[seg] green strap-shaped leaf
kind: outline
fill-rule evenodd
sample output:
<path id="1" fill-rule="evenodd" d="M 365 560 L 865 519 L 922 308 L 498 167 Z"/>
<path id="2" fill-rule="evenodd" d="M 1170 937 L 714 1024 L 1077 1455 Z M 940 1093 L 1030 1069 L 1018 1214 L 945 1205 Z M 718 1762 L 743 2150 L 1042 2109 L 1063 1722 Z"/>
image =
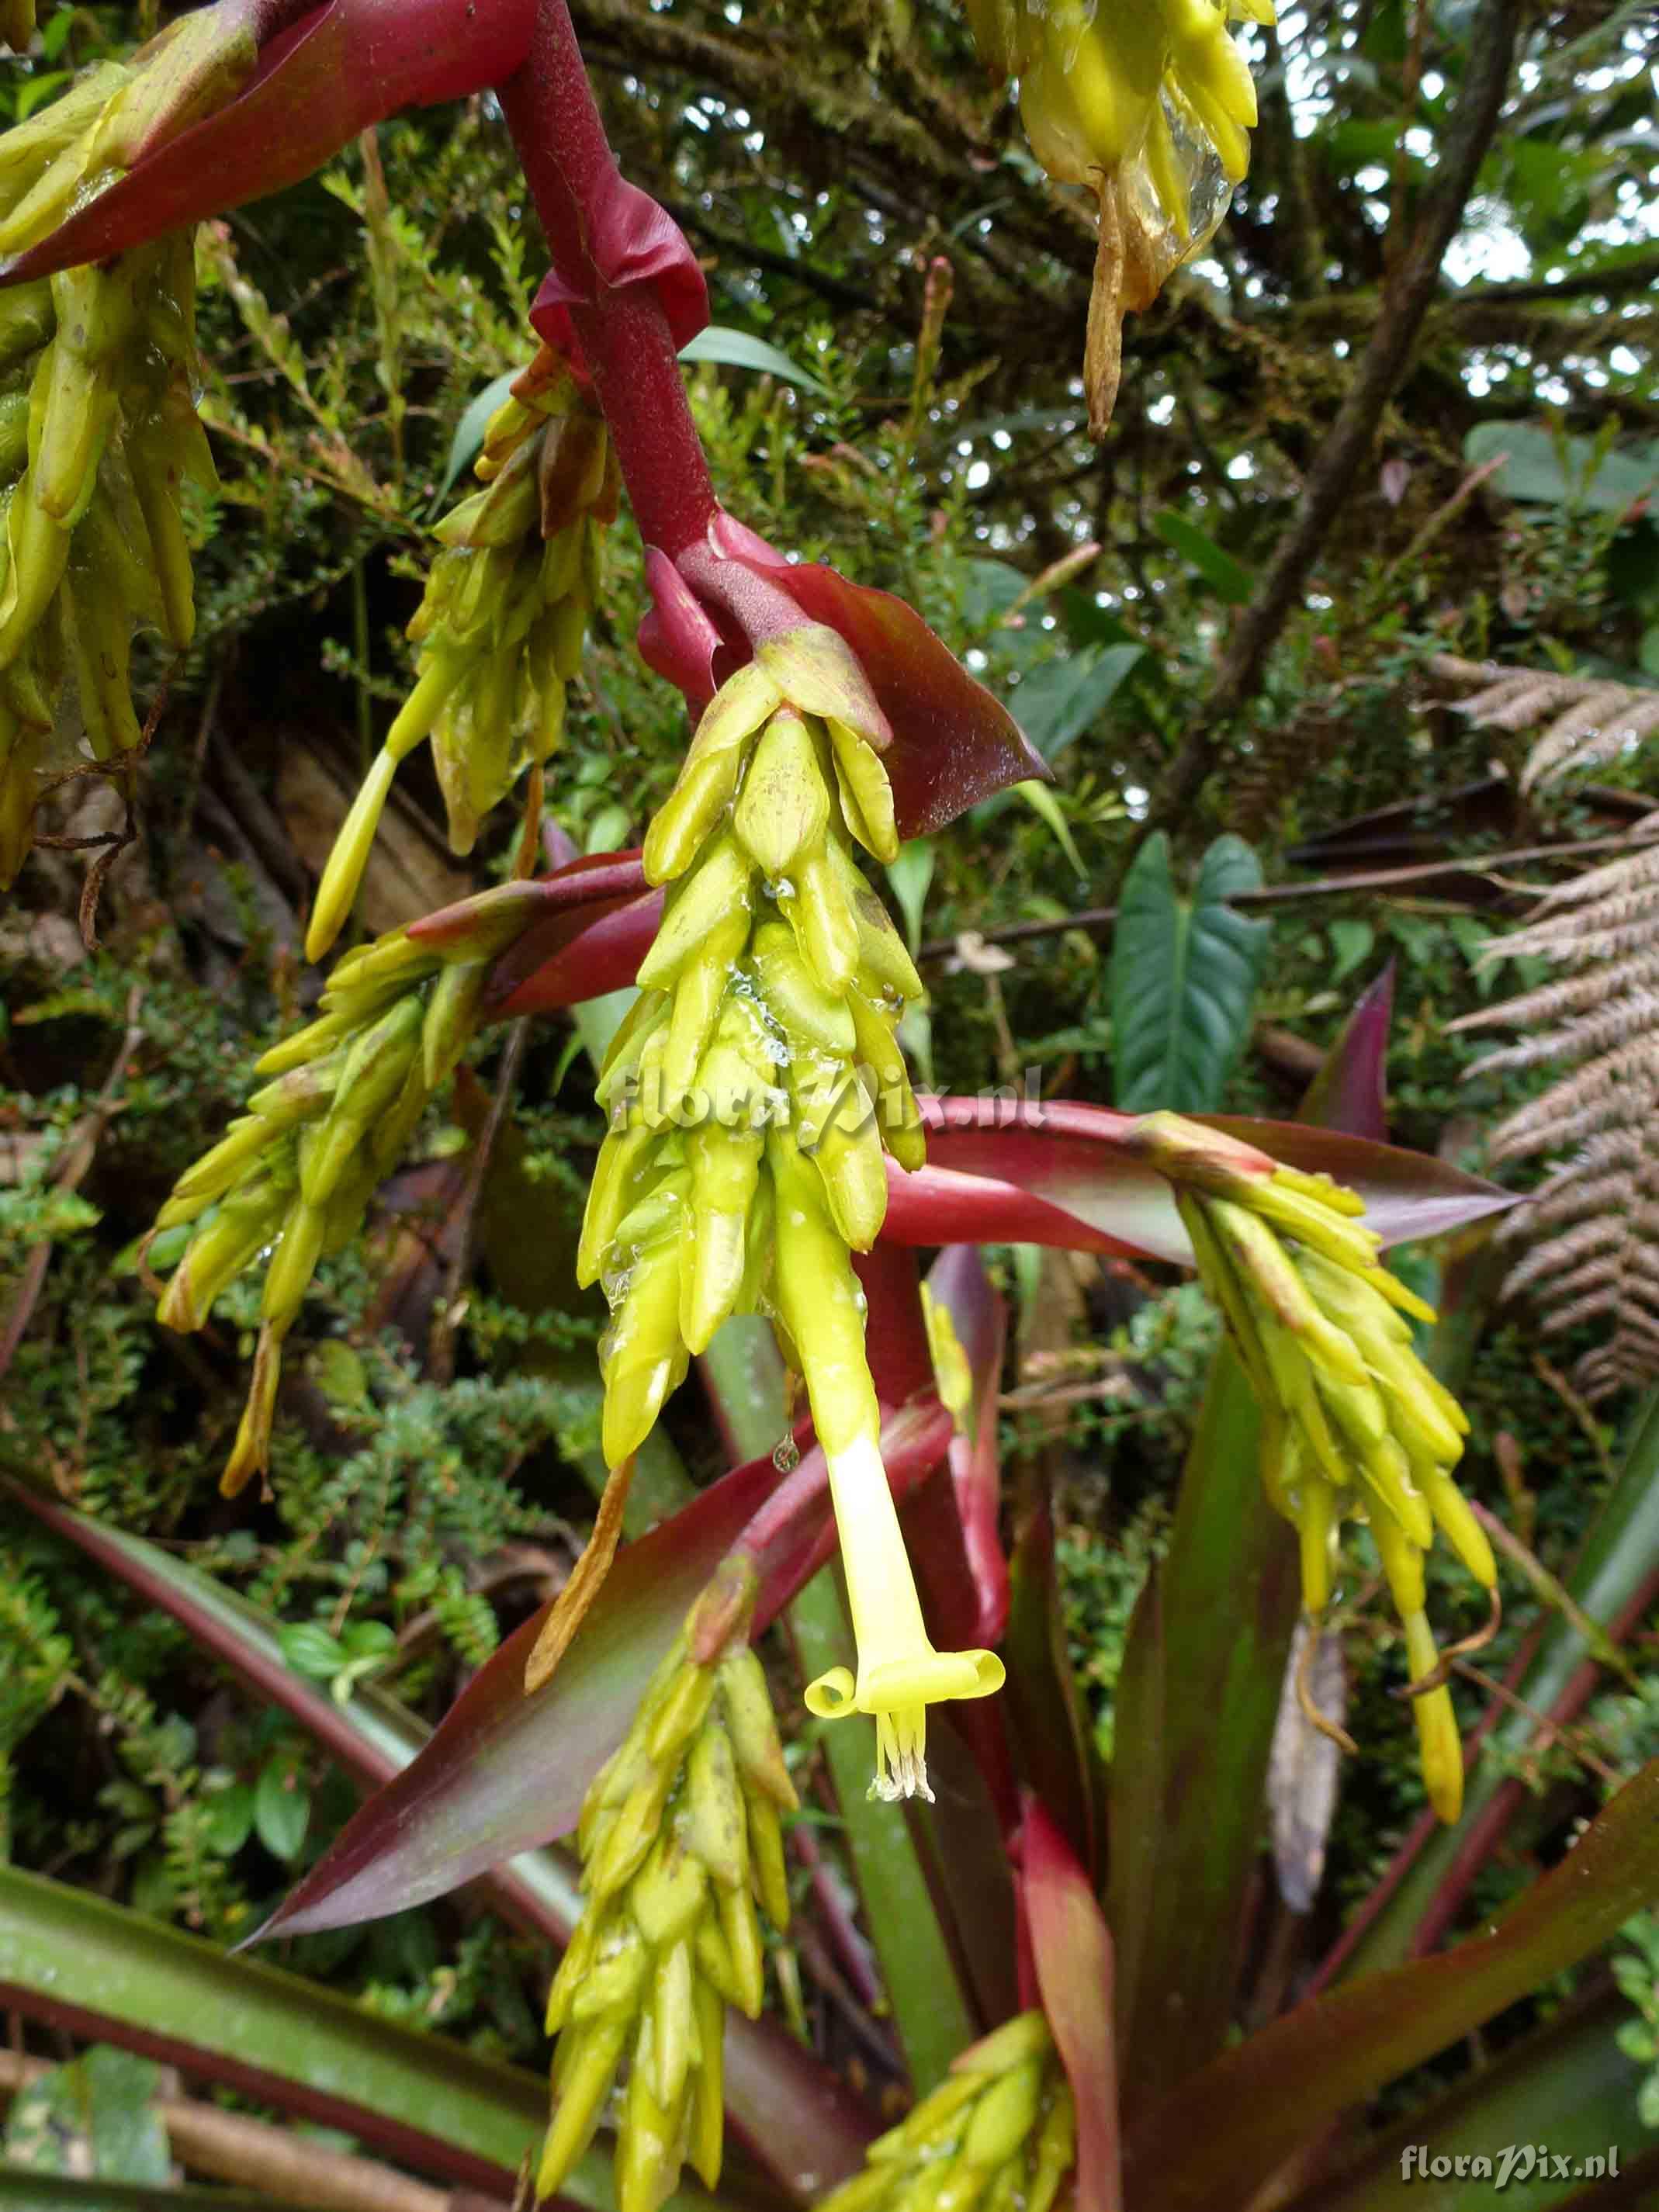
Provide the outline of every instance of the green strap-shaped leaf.
<path id="1" fill-rule="evenodd" d="M 699 332 L 681 350 L 680 360 L 738 368 L 771 375 L 823 396 L 829 396 L 829 386 L 818 377 L 775 345 L 748 332 L 728 326 L 710 325 Z"/>
<path id="2" fill-rule="evenodd" d="M 0 2004 L 116 2042 L 131 2039 L 207 2078 L 229 2081 L 277 2106 L 341 2126 L 416 2167 L 471 2186 L 500 2188 L 545 2124 L 546 2086 L 538 2075 L 477 2057 L 448 2039 L 400 2027 L 295 1975 L 221 1950 L 138 1914 L 35 1875 L 0 1868 Z M 567 2192 L 592 2207 L 612 2202 L 603 2157 L 590 2152 Z"/>
<path id="3" fill-rule="evenodd" d="M 1492 2212 L 1498 2202 L 1539 2212 L 1567 2203 L 1595 2205 L 1596 2182 L 1606 2187 L 1607 2207 L 1654 2200 L 1626 2194 L 1621 2187 L 1659 2183 L 1659 2142 L 1638 2117 L 1638 2092 L 1644 2069 L 1619 2049 L 1615 2035 L 1631 2010 L 1614 1991 L 1595 1994 L 1478 2070 L 1454 2090 L 1375 2136 L 1352 2166 L 1316 2194 L 1318 2212 L 1390 2212 L 1422 2194 L 1438 2212 Z"/>
<path id="4" fill-rule="evenodd" d="M 1174 510 L 1164 510 L 1154 517 L 1153 526 L 1160 537 L 1192 565 L 1218 598 L 1231 605 L 1244 605 L 1253 595 L 1254 580 L 1251 572 L 1193 521 Z"/>
<path id="5" fill-rule="evenodd" d="M 1134 1113 L 1164 1108 L 1184 1113 L 1212 1110 L 1218 1104 L 1226 1078 L 1243 1046 L 1271 925 L 1238 915 L 1226 902 L 1262 883 L 1260 866 L 1249 847 L 1231 834 L 1216 840 L 1203 856 L 1191 901 L 1180 897 L 1174 882 L 1168 836 L 1159 831 L 1145 845 L 1125 881 L 1114 939 L 1110 980 L 1117 1106 Z"/>
<path id="6" fill-rule="evenodd" d="M 1293 2152 L 1344 2109 L 1429 2058 L 1601 1948 L 1659 1891 L 1659 1760 L 1653 1760 L 1620 1791 L 1557 1867 L 1528 1889 L 1505 1914 L 1482 1925 L 1453 1950 L 1352 1983 L 1302 2004 L 1166 2091 L 1153 2107 L 1131 2122 L 1125 2146 L 1128 2201 L 1158 2212 L 1236 2212 Z"/>

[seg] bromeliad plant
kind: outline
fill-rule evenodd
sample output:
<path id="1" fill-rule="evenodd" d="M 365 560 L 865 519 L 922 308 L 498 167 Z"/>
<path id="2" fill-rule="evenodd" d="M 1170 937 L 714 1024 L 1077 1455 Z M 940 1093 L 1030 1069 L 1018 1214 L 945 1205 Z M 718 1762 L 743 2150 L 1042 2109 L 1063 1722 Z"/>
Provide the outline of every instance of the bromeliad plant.
<path id="1" fill-rule="evenodd" d="M 1246 1850 L 1201 1906 L 1151 1878 L 1177 1778 L 1173 1711 L 1189 1697 L 1217 1730 L 1233 1721 L 1176 1669 L 1162 1615 L 1197 1547 L 1238 1544 L 1256 1686 L 1282 1676 L 1294 1607 L 1276 1514 L 1295 1527 L 1303 1602 L 1316 1629 L 1336 1589 L 1344 1517 L 1367 1521 L 1404 1629 L 1427 1795 L 1444 1822 L 1460 1818 L 1465 1761 L 1427 1614 L 1425 1559 L 1440 1534 L 1480 1584 L 1496 1588 L 1491 1547 L 1452 1480 L 1468 1424 L 1413 1347 L 1427 1309 L 1381 1264 L 1383 1243 L 1472 1222 L 1504 1202 L 1489 1187 L 1353 1133 L 915 1097 L 896 1034 L 921 980 L 862 867 L 1043 768 L 1007 714 L 899 600 L 785 557 L 720 504 L 687 407 L 676 356 L 706 317 L 702 274 L 666 214 L 619 175 L 562 0 L 217 0 L 0 143 L 17 438 L 0 645 L 11 718 L 0 760 L 8 874 L 26 853 L 54 695 L 72 675 L 94 755 L 133 752 L 139 737 L 121 674 L 132 618 L 190 634 L 178 482 L 204 467 L 190 396 L 189 223 L 302 175 L 358 129 L 405 102 L 495 88 L 554 259 L 532 316 L 543 348 L 488 429 L 475 492 L 449 516 L 414 625 L 419 669 L 325 872 L 307 948 L 323 957 L 345 923 L 397 763 L 429 738 L 459 851 L 522 775 L 534 855 L 541 781 L 602 585 L 603 532 L 624 489 L 649 551 L 641 653 L 696 717 L 684 767 L 642 848 L 516 880 L 354 951 L 335 965 L 317 1018 L 267 1056 L 246 1113 L 176 1187 L 157 1226 L 189 1233 L 159 1306 L 167 1326 L 196 1328 L 236 1273 L 263 1262 L 262 1323 L 248 1406 L 223 1478 L 231 1495 L 267 1467 L 283 1351 L 319 1258 L 350 1241 L 432 1098 L 485 1023 L 637 985 L 599 1083 L 608 1123 L 588 1198 L 579 1268 L 607 1297 L 603 1449 L 611 1474 L 592 1544 L 559 1599 L 481 1674 L 421 1758 L 371 1802 L 271 1923 L 294 1932 L 420 1900 L 573 1829 L 582 1864 L 580 1916 L 549 2001 L 555 2105 L 536 2185 L 567 2191 L 609 2115 L 621 2212 L 657 2212 L 689 2162 L 715 2189 L 729 2102 L 765 2160 L 766 2098 L 734 2075 L 732 2021 L 763 2009 L 766 1939 L 791 1917 L 782 1822 L 797 1802 L 753 1640 L 839 1542 L 854 1642 L 805 1687 L 812 1716 L 873 1719 L 869 1792 L 898 1821 L 931 1802 L 927 1707 L 974 1706 L 950 1726 L 951 1849 L 985 1843 L 1006 1914 L 976 1931 L 975 2040 L 852 2179 L 836 2149 L 784 2178 L 837 2206 L 1110 2207 L 1121 2200 L 1120 2079 L 1138 2204 L 1197 2207 L 1267 2179 L 1301 2141 L 1270 2109 L 1273 2031 L 1224 2058 L 1233 1983 L 1213 1964 L 1188 1987 L 1175 1964 L 1194 1929 L 1222 1960 L 1237 1948 Z M 1030 1615 L 1045 1567 L 1034 1517 L 1012 1577 L 1018 1727 L 1000 1701 L 1010 1587 L 994 1508 L 994 1372 L 983 1277 L 950 1255 L 925 1309 L 907 1247 L 1050 1243 L 1194 1265 L 1220 1309 L 1255 1415 L 1231 1417 L 1232 1527 L 1195 1528 L 1138 1620 L 1105 1835 L 1091 1762 L 1050 1755 L 1067 1734 L 1066 1686 Z M 1102 261 L 1089 374 L 1097 419 L 1110 412 L 1118 322 L 1207 231 L 1248 156 L 1249 76 L 1213 0 L 1150 0 L 1103 12 L 994 3 L 969 9 L 993 67 L 1016 75 L 1038 157 L 1099 199 Z M 1491 1960 L 1386 2008 L 1388 2033 L 1348 2027 L 1316 2120 L 1605 1940 L 1631 1880 L 1659 1881 L 1648 1775 L 1587 1844 L 1593 1905 L 1556 1918 L 1535 1893 Z M 619 1547 L 635 1462 L 671 1395 L 730 1330 L 760 1322 L 806 1394 L 800 1417 L 781 1386 L 766 1419 L 799 1463 L 757 1457 L 642 1540 Z M 1256 1712 L 1212 1815 L 1253 1834 L 1267 1743 Z M 1170 2100 L 1214 2094 L 1237 2122 L 1223 2179 Z M 1316 2033 L 1294 2012 L 1279 2027 L 1286 2080 Z M 1215 1465 L 1199 1466 L 1182 1512 L 1214 1514 Z M 919 1589 L 899 1508 L 929 1537 Z"/>

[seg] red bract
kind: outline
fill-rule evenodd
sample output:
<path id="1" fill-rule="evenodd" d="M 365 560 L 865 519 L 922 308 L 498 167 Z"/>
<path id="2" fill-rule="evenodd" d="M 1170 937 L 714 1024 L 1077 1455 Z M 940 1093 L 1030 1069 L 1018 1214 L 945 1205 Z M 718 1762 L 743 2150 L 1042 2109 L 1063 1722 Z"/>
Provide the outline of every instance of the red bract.
<path id="1" fill-rule="evenodd" d="M 973 1384 L 971 1433 L 953 1433 L 949 1449 L 951 1471 L 965 1549 L 980 1601 L 979 1617 L 967 1640 L 993 1645 L 1000 1642 L 1006 1622 L 1010 1595 L 1009 1570 L 1000 1533 L 1000 1491 L 997 1423 L 1007 1321 L 1007 1305 L 991 1285 L 976 1247 L 957 1245 L 942 1251 L 927 1277 L 927 1289 L 935 1301 L 947 1311 L 968 1362 Z"/>
<path id="2" fill-rule="evenodd" d="M 492 970 L 484 1012 L 502 1018 L 567 1006 L 630 985 L 655 933 L 663 896 L 647 887 L 636 852 L 574 857 L 535 881 L 512 884 L 428 915 L 410 927 L 410 938 L 436 951 L 471 936 L 480 908 L 488 902 L 511 903 L 524 917 L 522 929 L 504 951 Z"/>
<path id="3" fill-rule="evenodd" d="M 1085 1871 L 1040 1800 L 1027 1791 L 1024 1797 L 1022 1898 L 1040 1999 L 1072 2087 L 1077 2113 L 1077 2212 L 1119 2212 L 1123 2203 L 1113 2020 L 1113 1953 L 1111 1935 Z"/>
<path id="4" fill-rule="evenodd" d="M 911 1176 L 889 1165 L 890 1202 L 883 1235 L 902 1243 L 1025 1242 L 1192 1264 L 1190 1248 L 1167 1181 L 1132 1145 L 1137 1118 L 1092 1105 L 1006 1097 L 984 1099 L 924 1097 L 919 1102 L 928 1135 L 928 1166 Z M 1333 1130 L 1238 1117 L 1200 1115 L 1189 1119 L 1306 1171 L 1328 1173 L 1365 1200 L 1367 1224 L 1389 1244 L 1437 1236 L 1514 1204 L 1513 1196 L 1443 1162 Z"/>
<path id="5" fill-rule="evenodd" d="M 538 292 L 529 319 L 544 341 L 580 359 L 580 342 L 568 310 L 600 305 L 607 294 L 622 293 L 636 285 L 648 286 L 661 304 L 677 348 L 683 348 L 708 321 L 707 288 L 702 271 L 685 237 L 660 204 L 611 168 L 590 185 L 586 203 L 589 218 L 585 241 L 592 268 L 584 279 L 555 264 Z"/>
<path id="6" fill-rule="evenodd" d="M 256 76 L 228 106 L 154 149 L 48 236 L 5 266 L 4 281 L 16 281 L 107 257 L 301 181 L 346 147 L 359 132 L 404 108 L 463 97 L 510 76 L 526 52 L 535 11 L 532 0 L 329 0 L 264 45 Z"/>
<path id="7" fill-rule="evenodd" d="M 892 738 L 880 745 L 900 834 L 906 838 L 941 829 L 969 808 L 1021 781 L 1048 778 L 1050 772 L 1004 706 L 971 677 L 914 610 L 891 593 L 854 583 L 827 565 L 790 563 L 755 532 L 721 510 L 709 522 L 707 544 L 690 547 L 674 560 L 656 548 L 647 550 L 647 575 L 655 604 L 641 625 L 638 648 L 649 665 L 682 690 L 697 713 L 756 646 L 796 623 L 820 623 L 840 635 L 856 658 Z"/>
<path id="8" fill-rule="evenodd" d="M 671 1519 L 623 1549 L 557 1670 L 536 1693 L 524 1693 L 524 1665 L 546 1618 L 546 1608 L 522 1626 L 477 1673 L 412 1763 L 362 1808 L 262 1932 L 293 1934 L 379 1917 L 441 1895 L 574 1826 L 589 1782 L 621 1740 L 651 1674 L 722 1559 L 739 1542 L 750 1555 L 761 1581 L 753 1626 L 763 1628 L 828 1554 L 834 1543 L 825 1462 L 816 1448 L 783 1480 L 769 1457 L 751 1462 L 722 1479 Z M 896 1492 L 902 1494 L 937 1465 L 949 1438 L 949 1418 L 934 1401 L 895 1413 L 883 1428 L 883 1452 Z"/>

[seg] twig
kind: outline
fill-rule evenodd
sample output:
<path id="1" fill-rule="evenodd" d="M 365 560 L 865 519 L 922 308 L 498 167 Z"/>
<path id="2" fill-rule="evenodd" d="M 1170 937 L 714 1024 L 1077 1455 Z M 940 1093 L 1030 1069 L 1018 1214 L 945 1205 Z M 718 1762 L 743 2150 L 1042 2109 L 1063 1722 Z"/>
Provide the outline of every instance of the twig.
<path id="1" fill-rule="evenodd" d="M 1606 1631 L 1578 1605 L 1564 1586 L 1489 1508 L 1474 1500 L 1471 1507 L 1495 1547 L 1519 1569 L 1544 1603 L 1559 1612 L 1581 1638 L 1589 1655 L 1602 1666 L 1620 1676 L 1631 1687 L 1640 1687 L 1638 1674 Z"/>
<path id="2" fill-rule="evenodd" d="M 1316 1701 L 1309 1678 L 1313 1658 L 1322 1639 L 1318 1632 L 1311 1632 L 1304 1638 L 1294 1678 L 1295 1692 L 1302 1716 L 1310 1728 L 1346 1755 L 1358 1756 L 1358 1746 L 1342 1726 L 1323 1712 Z"/>
<path id="3" fill-rule="evenodd" d="M 1349 498 L 1386 406 L 1403 377 L 1412 349 L 1437 291 L 1443 257 L 1456 231 L 1482 160 L 1496 129 L 1509 79 L 1520 13 L 1513 0 L 1480 0 L 1457 110 L 1440 166 L 1440 180 L 1419 220 L 1415 236 L 1385 289 L 1368 343 L 1339 413 L 1304 483 L 1298 509 L 1255 595 L 1237 623 L 1215 679 L 1135 844 L 1181 815 L 1215 767 L 1224 731 L 1258 690 L 1269 653 L 1301 599 L 1304 586 L 1338 515 Z"/>
<path id="4" fill-rule="evenodd" d="M 1486 1648 L 1495 1638 L 1502 1624 L 1503 1612 L 1501 1594 L 1495 1583 L 1490 1593 L 1489 1617 L 1480 1628 L 1443 1650 L 1435 1666 L 1425 1674 L 1390 1692 L 1401 1700 L 1416 1700 L 1443 1686 L 1457 1667 L 1465 1662 L 1469 1655 Z"/>
<path id="5" fill-rule="evenodd" d="M 1534 1351 L 1531 1364 L 1541 1381 L 1560 1398 L 1589 1443 L 1603 1478 L 1611 1485 L 1617 1473 L 1612 1456 L 1592 1407 L 1542 1352 Z"/>
<path id="6" fill-rule="evenodd" d="M 1552 1741 L 1556 1742 L 1608 1784 L 1616 1788 L 1623 1778 L 1609 1765 L 1599 1759 L 1576 1739 L 1579 1732 L 1559 1723 L 1511 1691 L 1507 1685 L 1462 1658 L 1452 1662 L 1452 1669 L 1522 1716 Z"/>
<path id="7" fill-rule="evenodd" d="M 1272 885 L 1230 895 L 1228 904 L 1239 908 L 1268 906 L 1304 899 L 1400 886 L 1452 875 L 1475 876 L 1504 887 L 1498 871 L 1522 862 L 1577 857 L 1584 854 L 1624 849 L 1652 842 L 1652 833 L 1644 828 L 1652 817 L 1644 817 L 1634 830 L 1603 836 L 1521 848 L 1483 857 L 1447 859 L 1321 878 L 1304 883 Z M 977 945 L 1003 945 L 1036 939 L 1078 928 L 1088 932 L 1109 928 L 1120 911 L 1115 904 L 974 933 Z M 954 957 L 960 948 L 957 937 L 924 944 L 917 957 L 926 963 Z"/>

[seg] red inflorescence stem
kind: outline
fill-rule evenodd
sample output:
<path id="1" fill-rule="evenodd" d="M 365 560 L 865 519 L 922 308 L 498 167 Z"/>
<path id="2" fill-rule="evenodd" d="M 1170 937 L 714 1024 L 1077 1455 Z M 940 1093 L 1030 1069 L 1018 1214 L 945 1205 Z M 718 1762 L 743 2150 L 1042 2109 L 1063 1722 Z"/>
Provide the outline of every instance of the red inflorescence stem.
<path id="1" fill-rule="evenodd" d="M 588 247 L 598 200 L 617 167 L 591 88 L 565 0 L 538 0 L 528 59 L 499 90 L 503 107 L 558 272 L 583 303 L 571 305 L 570 315 L 605 416 L 639 526 L 645 539 L 672 558 L 705 538 L 718 504 L 688 403 L 667 316 L 648 282 L 613 289 L 599 276 Z"/>

